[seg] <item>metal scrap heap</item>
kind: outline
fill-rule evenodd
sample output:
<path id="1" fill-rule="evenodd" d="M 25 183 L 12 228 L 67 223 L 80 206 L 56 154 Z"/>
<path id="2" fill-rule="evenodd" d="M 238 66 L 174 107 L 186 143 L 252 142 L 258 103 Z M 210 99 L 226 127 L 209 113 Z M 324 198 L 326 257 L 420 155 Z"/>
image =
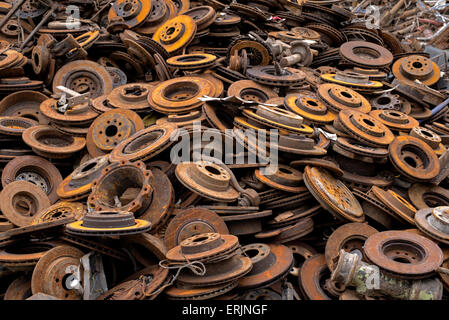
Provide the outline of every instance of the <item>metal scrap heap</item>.
<path id="1" fill-rule="evenodd" d="M 79 300 L 302 300 L 446 300 L 449 296 L 449 6 L 446 1 L 234 0 L 8 0 L 0 3 L 0 294 L 5 300 L 46 299 Z"/>

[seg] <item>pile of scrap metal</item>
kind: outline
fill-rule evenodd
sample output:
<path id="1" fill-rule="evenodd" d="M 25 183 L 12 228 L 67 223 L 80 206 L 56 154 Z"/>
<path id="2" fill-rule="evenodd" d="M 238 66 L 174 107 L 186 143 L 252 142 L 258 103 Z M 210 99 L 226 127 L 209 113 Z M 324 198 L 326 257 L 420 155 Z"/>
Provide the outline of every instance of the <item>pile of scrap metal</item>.
<path id="1" fill-rule="evenodd" d="M 23 299 L 146 300 L 161 299 L 194 300 L 369 300 L 374 299 L 439 300 L 449 298 L 449 119 L 447 57 L 441 58 L 447 43 L 447 6 L 436 1 L 358 1 L 319 0 L 303 2 L 268 0 L 235 1 L 223 0 L 13 0 L 0 3 L 0 157 L 2 190 L 0 194 L 0 292 L 5 300 Z"/>

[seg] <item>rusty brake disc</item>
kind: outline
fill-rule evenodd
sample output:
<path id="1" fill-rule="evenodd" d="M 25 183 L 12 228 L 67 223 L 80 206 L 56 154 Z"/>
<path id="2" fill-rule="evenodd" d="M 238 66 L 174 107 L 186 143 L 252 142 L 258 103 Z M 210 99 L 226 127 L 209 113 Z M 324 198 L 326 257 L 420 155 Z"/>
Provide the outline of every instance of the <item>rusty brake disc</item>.
<path id="1" fill-rule="evenodd" d="M 340 112 L 342 110 L 348 109 L 358 111 L 363 113 L 367 113 L 371 110 L 371 106 L 368 100 L 360 94 L 353 90 L 349 88 L 340 85 L 327 83 L 319 86 L 317 92 L 318 96 L 324 101 L 330 110 L 336 113 Z"/>
<path id="2" fill-rule="evenodd" d="M 253 265 L 251 272 L 239 280 L 239 288 L 243 289 L 260 288 L 267 287 L 288 275 L 289 270 L 293 265 L 293 255 L 290 249 L 284 245 L 270 244 L 254 243 L 242 247 L 243 254 L 250 258 Z"/>
<path id="3" fill-rule="evenodd" d="M 109 165 L 108 156 L 102 156 L 87 161 L 82 164 L 76 169 L 66 178 L 59 184 L 56 191 L 58 196 L 62 199 L 69 201 L 73 201 L 81 199 L 87 197 L 91 191 L 92 186 L 92 182 L 99 177 L 102 171 L 105 167 Z"/>
<path id="4" fill-rule="evenodd" d="M 266 103 L 270 99 L 278 97 L 276 93 L 268 87 L 256 83 L 256 82 L 249 80 L 242 80 L 235 82 L 229 87 L 227 92 L 228 96 L 235 96 L 242 99 L 246 101 L 252 101 L 262 103 Z"/>
<path id="5" fill-rule="evenodd" d="M 49 158 L 66 158 L 83 149 L 86 143 L 85 139 L 81 137 L 73 137 L 66 134 L 62 134 L 57 130 L 49 126 L 39 125 L 26 129 L 23 134 L 22 137 L 25 143 L 31 147 L 36 154 Z"/>
<path id="6" fill-rule="evenodd" d="M 426 184 L 414 183 L 408 190 L 408 196 L 411 202 L 418 210 L 422 209 L 431 208 L 442 206 L 449 206 L 449 191 L 443 187 L 437 186 L 430 184 Z"/>
<path id="7" fill-rule="evenodd" d="M 170 249 L 177 246 L 184 240 L 192 236 L 204 233 L 210 233 L 229 234 L 228 228 L 222 219 L 218 215 L 211 211 L 203 208 L 191 208 L 178 213 L 170 222 L 167 227 L 165 233 L 165 242 L 169 250 Z"/>
<path id="8" fill-rule="evenodd" d="M 420 139 L 409 136 L 397 136 L 389 146 L 389 156 L 392 163 L 397 170 L 404 176 L 412 181 L 425 182 L 430 180 L 437 176 L 440 170 L 440 163 L 433 149 Z"/>
<path id="9" fill-rule="evenodd" d="M 440 207 L 422 209 L 417 212 L 415 216 L 415 222 L 418 227 L 423 233 L 440 242 L 447 244 L 449 243 L 449 231 L 448 206 L 438 206 Z"/>
<path id="10" fill-rule="evenodd" d="M 410 232 L 400 231 L 386 231 L 373 234 L 365 241 L 364 251 L 369 261 L 377 265 L 382 270 L 400 278 L 417 279 L 426 278 L 434 274 L 436 270 L 443 262 L 443 254 L 440 248 L 432 241 L 422 236 Z"/>
<path id="11" fill-rule="evenodd" d="M 40 187 L 47 195 L 51 203 L 55 203 L 58 199 L 58 196 L 56 192 L 57 187 L 62 181 L 62 177 L 58 169 L 50 162 L 43 158 L 35 156 L 20 156 L 8 162 L 2 172 L 2 176 L 1 178 L 3 187 L 14 181 L 28 181 Z"/>
<path id="12" fill-rule="evenodd" d="M 122 109 L 115 109 L 102 114 L 94 121 L 90 127 L 86 137 L 86 145 L 91 157 L 97 157 L 108 154 L 110 152 L 120 143 L 144 128 L 144 123 L 137 113 L 130 110 Z"/>
<path id="13" fill-rule="evenodd" d="M 436 83 L 440 78 L 440 69 L 437 64 L 430 59 L 426 57 L 417 55 L 413 55 L 401 58 L 395 62 L 392 68 L 393 74 L 395 75 L 396 79 L 402 82 L 412 82 L 415 80 L 420 80 L 424 85 L 430 86 Z"/>
<path id="14" fill-rule="evenodd" d="M 395 137 L 391 130 L 381 122 L 370 116 L 361 112 L 346 109 L 341 111 L 338 116 L 333 122 L 338 126 L 345 130 L 343 131 L 358 140 L 369 146 L 378 147 L 386 147 L 393 141 Z"/>
<path id="15" fill-rule="evenodd" d="M 391 52 L 383 47 L 379 45 L 365 41 L 350 41 L 343 44 L 340 48 L 340 55 L 345 59 L 357 66 L 369 68 L 382 68 L 390 65 L 393 61 L 393 56 Z"/>
<path id="16" fill-rule="evenodd" d="M 44 191 L 38 186 L 30 182 L 24 181 L 15 181 L 8 184 L 3 190 L 0 195 L 0 201 L 1 199 L 0 207 L 2 212 L 8 219 L 12 223 L 20 227 L 28 226 L 32 223 L 34 216 L 51 205 L 50 201 Z"/>
<path id="17" fill-rule="evenodd" d="M 277 170 L 274 174 L 270 175 L 264 175 L 260 169 L 255 169 L 255 175 L 258 180 L 263 183 L 275 189 L 278 189 L 283 191 L 295 193 L 302 190 L 302 186 L 303 176 L 301 172 L 297 170 L 285 165 L 279 164 Z"/>
<path id="18" fill-rule="evenodd" d="M 113 3 L 110 9 L 108 14 L 108 18 L 109 22 L 112 22 L 114 18 L 118 16 L 123 18 L 126 24 L 131 28 L 138 26 L 144 22 L 146 18 L 150 15 L 152 7 L 152 0 L 145 1 L 141 0 L 118 0 Z"/>
<path id="19" fill-rule="evenodd" d="M 176 52 L 189 45 L 193 39 L 197 31 L 197 26 L 194 20 L 190 16 L 184 15 L 179 15 L 167 21 L 157 29 L 153 36 L 153 40 L 154 40 L 160 44 L 170 53 Z"/>
<path id="20" fill-rule="evenodd" d="M 41 257 L 33 272 L 31 283 L 32 294 L 36 294 L 40 292 L 54 296 L 60 299 L 69 300 L 81 300 L 82 296 L 77 289 L 68 289 L 66 281 L 73 276 L 78 269 L 83 252 L 73 247 L 64 245 L 53 248 Z"/>
<path id="21" fill-rule="evenodd" d="M 40 113 L 40 104 L 49 98 L 42 93 L 34 91 L 26 90 L 24 91 L 16 92 L 9 95 L 4 98 L 0 101 L 0 116 L 13 116 L 29 118 L 39 122 L 39 124 L 43 125 L 48 124 L 48 120 Z"/>
<path id="22" fill-rule="evenodd" d="M 50 222 L 58 220 L 63 219 L 68 221 L 67 217 L 68 218 L 75 221 L 80 219 L 86 214 L 87 210 L 83 204 L 76 202 L 69 202 L 61 201 L 43 210 L 33 217 L 32 225 L 43 223 Z"/>

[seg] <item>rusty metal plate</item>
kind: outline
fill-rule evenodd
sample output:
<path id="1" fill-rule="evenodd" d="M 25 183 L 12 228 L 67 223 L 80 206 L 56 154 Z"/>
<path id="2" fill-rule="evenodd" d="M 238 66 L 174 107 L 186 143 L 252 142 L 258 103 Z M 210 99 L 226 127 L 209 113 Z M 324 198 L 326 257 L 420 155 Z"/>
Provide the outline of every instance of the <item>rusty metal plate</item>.
<path id="1" fill-rule="evenodd" d="M 20 227 L 22 227 L 30 225 L 37 214 L 50 206 L 50 200 L 42 189 L 38 186 L 30 182 L 24 181 L 14 181 L 7 185 L 0 194 L 0 207 L 2 212 L 8 219 L 12 223 Z"/>
<path id="2" fill-rule="evenodd" d="M 432 241 L 422 236 L 410 232 L 400 231 L 384 231 L 372 235 L 365 241 L 364 250 L 366 255 L 370 262 L 375 264 L 385 271 L 401 278 L 418 279 L 426 278 L 434 274 L 436 270 L 443 262 L 443 254 L 440 248 Z"/>
<path id="3" fill-rule="evenodd" d="M 306 166 L 304 173 L 304 181 L 307 188 L 321 205 L 327 210 L 338 218 L 348 220 L 354 222 L 363 222 L 365 217 L 362 209 L 358 201 L 351 192 L 342 182 L 331 175 L 326 169 L 315 167 Z"/>
<path id="4" fill-rule="evenodd" d="M 143 120 L 140 118 L 138 114 L 130 110 L 122 109 L 115 109 L 102 114 L 90 125 L 86 138 L 86 146 L 91 157 L 99 157 L 109 153 L 120 143 L 144 128 Z"/>
<path id="5" fill-rule="evenodd" d="M 204 233 L 210 233 L 229 234 L 229 230 L 223 220 L 215 213 L 209 210 L 201 208 L 191 208 L 176 214 L 175 218 L 172 219 L 168 225 L 165 232 L 165 242 L 169 250 L 170 249 L 177 246 L 184 240 L 193 236 Z"/>
<path id="6" fill-rule="evenodd" d="M 363 246 L 367 238 L 373 234 L 378 232 L 376 229 L 365 223 L 348 223 L 336 229 L 327 240 L 325 248 L 325 257 L 328 268 L 332 271 L 335 269 L 340 253 L 341 248 L 347 252 L 351 252 L 355 250 L 363 254 Z"/>
<path id="7" fill-rule="evenodd" d="M 259 288 L 267 287 L 286 276 L 293 264 L 293 255 L 290 249 L 283 245 L 255 243 L 242 247 L 243 253 L 251 259 L 253 266 L 251 272 L 241 279 L 240 278 L 238 286 L 242 289 Z"/>

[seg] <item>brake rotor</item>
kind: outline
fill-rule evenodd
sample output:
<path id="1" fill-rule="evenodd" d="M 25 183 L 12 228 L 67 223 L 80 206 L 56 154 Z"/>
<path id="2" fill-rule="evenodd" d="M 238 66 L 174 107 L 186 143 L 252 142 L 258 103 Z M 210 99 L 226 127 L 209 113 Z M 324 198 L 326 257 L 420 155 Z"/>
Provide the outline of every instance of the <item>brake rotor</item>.
<path id="1" fill-rule="evenodd" d="M 440 206 L 433 208 L 427 208 L 419 210 L 416 214 L 415 219 L 416 224 L 421 231 L 426 235 L 430 236 L 431 238 L 443 243 L 449 244 L 449 231 L 448 206 Z"/>
<path id="2" fill-rule="evenodd" d="M 200 107 L 204 103 L 197 99 L 206 96 L 215 96 L 216 92 L 216 89 L 213 83 L 209 80 L 199 77 L 194 77 L 186 76 L 172 79 L 162 82 L 155 87 L 150 95 L 148 95 L 148 101 L 151 108 L 158 112 L 167 114 L 191 111 Z"/>
<path id="3" fill-rule="evenodd" d="M 339 112 L 338 116 L 333 123 L 336 124 L 344 129 L 345 133 L 369 146 L 378 147 L 386 147 L 394 140 L 395 136 L 383 123 L 368 115 L 358 111 L 346 109 Z"/>
<path id="4" fill-rule="evenodd" d="M 314 124 L 318 124 L 329 123 L 335 119 L 336 115 L 330 111 L 326 105 L 319 99 L 315 93 L 308 91 L 301 91 L 301 93 L 287 95 L 285 98 L 284 106 L 289 110 L 301 116 L 308 121 Z"/>
<path id="5" fill-rule="evenodd" d="M 8 219 L 12 223 L 20 227 L 29 226 L 32 222 L 34 216 L 51 205 L 50 201 L 44 191 L 38 186 L 30 182 L 24 181 L 14 181 L 5 186 L 0 195 L 0 207 L 2 212 Z"/>
<path id="6" fill-rule="evenodd" d="M 415 207 L 414 207 L 405 199 L 401 196 L 395 192 L 391 190 L 385 191 L 381 189 L 374 185 L 371 190 L 376 197 L 402 220 L 412 224 L 414 224 L 414 217 L 417 211 Z"/>
<path id="7" fill-rule="evenodd" d="M 327 266 L 325 256 L 322 254 L 316 254 L 305 261 L 302 266 L 300 270 L 299 281 L 302 291 L 306 297 L 310 300 L 331 300 L 327 292 L 323 290 L 324 283 L 326 279 L 326 276 L 330 276 L 330 272 Z"/>
<path id="8" fill-rule="evenodd" d="M 39 125 L 30 128 L 24 131 L 22 138 L 25 143 L 32 148 L 35 153 L 44 157 L 57 159 L 66 158 L 83 149 L 86 143 L 85 139 L 81 137 L 73 137 L 66 134 L 62 134 L 51 126 Z"/>
<path id="9" fill-rule="evenodd" d="M 196 275 L 189 271 L 181 272 L 178 278 L 178 283 L 194 287 L 201 287 L 226 283 L 239 279 L 249 273 L 252 267 L 251 259 L 241 255 L 234 255 L 232 258 L 216 263 L 205 264 L 206 271 L 204 275 Z"/>
<path id="10" fill-rule="evenodd" d="M 242 247 L 243 254 L 250 258 L 253 265 L 252 270 L 244 277 L 239 280 L 238 288 L 242 289 L 261 288 L 267 287 L 288 275 L 289 270 L 293 265 L 293 255 L 290 249 L 284 245 L 270 244 L 254 243 Z"/>
<path id="11" fill-rule="evenodd" d="M 388 127 L 392 130 L 408 132 L 415 127 L 419 126 L 419 122 L 415 119 L 413 117 L 409 116 L 404 113 L 394 110 L 373 110 L 368 114 L 378 120 Z"/>
<path id="12" fill-rule="evenodd" d="M 348 223 L 337 228 L 330 236 L 327 240 L 325 248 L 325 257 L 328 268 L 332 271 L 334 270 L 337 264 L 341 249 L 347 252 L 357 251 L 363 254 L 363 245 L 368 237 L 378 232 L 376 229 L 365 223 Z"/>
<path id="13" fill-rule="evenodd" d="M 280 68 L 278 69 L 274 66 L 265 66 L 262 65 L 258 66 L 254 66 L 248 69 L 246 74 L 248 78 L 256 82 L 270 86 L 297 86 L 301 85 L 304 81 L 306 77 L 305 73 L 302 71 L 297 69 L 286 67 L 288 68 Z"/>
<path id="14" fill-rule="evenodd" d="M 192 18 L 196 24 L 197 26 L 197 30 L 199 31 L 207 29 L 215 20 L 216 14 L 216 12 L 214 8 L 210 6 L 198 6 L 185 11 L 183 14 L 188 16 Z"/>
<path id="15" fill-rule="evenodd" d="M 417 80 L 421 81 L 424 85 L 430 86 L 436 83 L 440 78 L 440 69 L 437 64 L 428 58 L 423 56 L 415 55 L 411 55 L 400 59 L 395 62 L 392 68 L 393 73 L 397 80 L 405 82 L 413 82 Z"/>
<path id="16" fill-rule="evenodd" d="M 327 159 L 326 158 L 322 159 L 316 158 L 306 158 L 299 160 L 295 160 L 290 163 L 290 166 L 295 167 L 306 167 L 304 166 L 318 167 L 326 169 L 336 176 L 339 177 L 343 176 L 344 172 L 340 169 L 339 165 L 331 158 Z"/>
<path id="17" fill-rule="evenodd" d="M 383 47 L 379 45 L 370 42 L 364 41 L 349 41 L 340 46 L 340 55 L 345 59 L 357 66 L 368 68 L 383 68 L 389 66 L 393 61 L 393 56 L 391 52 Z"/>
<path id="18" fill-rule="evenodd" d="M 231 176 L 225 169 L 214 163 L 207 161 L 200 161 L 196 162 L 183 162 L 177 165 L 175 172 L 178 179 L 186 188 L 206 198 L 217 201 L 226 202 L 233 202 L 239 197 L 239 193 L 235 190 L 231 184 Z"/>
<path id="19" fill-rule="evenodd" d="M 440 163 L 434 151 L 426 143 L 419 139 L 409 136 L 397 136 L 389 146 L 389 156 L 392 163 L 397 170 L 404 176 L 413 181 L 424 182 L 428 181 L 436 177 L 440 170 Z"/>
<path id="20" fill-rule="evenodd" d="M 74 221 L 81 219 L 85 215 L 87 211 L 83 204 L 76 202 L 69 202 L 61 201 L 34 215 L 32 223 L 33 225 L 43 223 L 50 222 L 62 219 L 66 219 L 68 218 Z"/>
<path id="21" fill-rule="evenodd" d="M 326 169 L 315 167 L 306 166 L 304 173 L 304 182 L 307 188 L 317 201 L 327 210 L 337 218 L 347 220 L 354 222 L 363 222 L 365 218 L 363 211 L 358 201 L 347 187 L 342 182 L 331 175 Z"/>
<path id="22" fill-rule="evenodd" d="M 146 129 L 137 132 L 116 146 L 111 153 L 110 158 L 111 163 L 125 160 L 128 161 L 138 161 L 136 160 L 146 161 L 160 153 L 172 145 L 173 141 L 170 139 L 172 135 L 177 129 L 176 125 L 169 123 L 158 125 L 154 125 Z"/>
<path id="23" fill-rule="evenodd" d="M 314 230 L 314 226 L 313 221 L 310 217 L 306 217 L 301 219 L 297 222 L 293 224 L 263 231 L 256 234 L 253 236 L 257 239 L 268 239 L 272 243 L 286 243 L 303 237 L 309 234 Z"/>
<path id="24" fill-rule="evenodd" d="M 368 163 L 386 163 L 388 158 L 388 149 L 382 148 L 370 147 L 358 142 L 358 141 L 350 138 L 338 137 L 336 142 L 333 146 L 333 150 L 338 153 L 346 157 L 361 161 Z"/>
<path id="25" fill-rule="evenodd" d="M 66 178 L 59 184 L 56 191 L 58 196 L 63 200 L 72 201 L 78 200 L 87 197 L 91 191 L 92 186 L 92 182 L 99 177 L 102 171 L 105 167 L 109 165 L 108 156 L 102 156 L 87 161 L 82 164 L 76 169 Z"/>
<path id="26" fill-rule="evenodd" d="M 223 221 L 225 222 L 229 230 L 229 233 L 240 237 L 246 235 L 253 235 L 262 231 L 263 229 L 262 225 L 262 221 L 267 217 L 272 215 L 272 210 L 267 210 L 263 211 L 255 210 L 258 212 L 252 212 L 237 214 L 237 212 L 233 212 L 229 216 L 230 212 L 226 212 L 228 215 L 222 216 Z M 238 206 L 236 210 L 238 212 Z M 254 207 L 257 209 L 259 207 Z"/>
<path id="27" fill-rule="evenodd" d="M 437 207 L 442 206 L 449 206 L 449 191 L 442 187 L 429 184 L 425 184 L 415 183 L 408 190 L 408 195 L 411 202 L 418 210 Z"/>
<path id="28" fill-rule="evenodd" d="M 187 287 L 179 286 L 173 286 L 164 291 L 168 298 L 174 300 L 206 300 L 214 298 L 222 295 L 232 290 L 238 285 L 238 281 L 234 281 L 232 282 L 208 287 L 196 288 Z"/>
<path id="29" fill-rule="evenodd" d="M 147 100 L 148 95 L 150 95 L 154 85 L 150 84 L 132 83 L 118 87 L 114 89 L 109 93 L 107 97 L 109 105 L 115 108 L 131 110 L 137 112 L 143 111 L 147 111 L 150 107 Z"/>
<path id="30" fill-rule="evenodd" d="M 163 260 L 166 258 L 166 254 L 168 250 L 163 240 L 162 240 L 156 236 L 145 233 L 139 233 L 141 234 L 123 236 L 123 238 L 126 242 L 131 253 L 135 258 L 138 262 L 145 266 L 154 266 L 159 260 Z"/>
<path id="31" fill-rule="evenodd" d="M 210 262 L 214 262 L 220 258 L 236 251 L 239 245 L 238 238 L 232 235 L 221 235 L 217 233 L 204 233 L 193 236 L 184 240 L 177 246 L 171 249 L 167 253 L 167 259 L 174 262 L 197 261 L 203 262 L 204 261 Z"/>
<path id="32" fill-rule="evenodd" d="M 13 281 L 8 287 L 6 291 L 4 296 L 4 300 L 25 300 L 31 296 L 32 295 L 31 290 L 31 280 L 29 277 L 25 276 L 21 276 Z"/>
<path id="33" fill-rule="evenodd" d="M 324 137 L 322 143 L 320 142 L 316 143 L 314 139 L 303 136 L 304 135 L 290 133 L 289 135 L 280 135 L 278 143 L 278 150 L 281 152 L 297 154 L 304 155 L 312 155 L 319 156 L 327 153 L 326 147 L 327 148 L 329 140 Z M 300 127 L 307 129 L 304 124 Z M 322 137 L 321 133 L 319 137 Z"/>
<path id="34" fill-rule="evenodd" d="M 16 136 L 21 136 L 23 132 L 28 128 L 38 125 L 38 122 L 28 118 L 20 117 L 9 116 L 0 117 L 0 134 Z"/>
<path id="35" fill-rule="evenodd" d="M 228 96 L 234 96 L 242 99 L 246 101 L 252 101 L 262 103 L 266 103 L 270 99 L 278 97 L 276 93 L 268 87 L 256 83 L 256 82 L 249 80 L 242 80 L 235 82 L 229 87 L 227 92 Z"/>
<path id="36" fill-rule="evenodd" d="M 111 76 L 105 68 L 96 62 L 85 60 L 76 60 L 68 63 L 61 67 L 56 73 L 53 79 L 53 93 L 61 93 L 57 86 L 63 86 L 80 93 L 90 92 L 90 98 L 95 98 L 101 95 L 111 92 L 113 86 L 113 82 Z"/>
<path id="37" fill-rule="evenodd" d="M 157 29 L 152 38 L 154 40 L 159 43 L 170 53 L 176 52 L 189 45 L 193 39 L 195 35 L 197 30 L 197 26 L 194 20 L 190 17 L 186 15 L 179 15 L 174 18 L 170 19 Z"/>
<path id="38" fill-rule="evenodd" d="M 428 129 L 423 127 L 415 126 L 410 132 L 410 136 L 417 138 L 427 143 L 432 149 L 436 151 L 443 148 L 441 148 L 441 144 L 442 140 L 440 136 L 431 130 Z"/>
<path id="39" fill-rule="evenodd" d="M 165 242 L 169 250 L 170 249 L 180 244 L 183 240 L 199 234 L 210 233 L 229 234 L 228 228 L 220 216 L 209 210 L 201 208 L 190 208 L 179 213 L 171 220 L 166 229 L 165 234 Z"/>
<path id="40" fill-rule="evenodd" d="M 228 47 L 227 56 L 228 60 L 236 54 L 241 57 L 242 52 L 245 51 L 249 62 L 249 65 L 254 66 L 266 66 L 273 60 L 273 55 L 271 49 L 266 44 L 254 39 L 245 36 L 236 39 L 232 41 Z"/>
<path id="41" fill-rule="evenodd" d="M 270 175 L 266 175 L 259 169 L 255 169 L 255 177 L 261 182 L 267 185 L 272 188 L 288 192 L 296 193 L 303 189 L 302 180 L 303 182 L 303 174 L 299 171 L 288 166 L 280 164 L 278 164 L 278 167 L 275 173 Z"/>
<path id="42" fill-rule="evenodd" d="M 163 290 L 164 286 L 167 282 L 167 278 L 169 275 L 169 271 L 159 266 L 154 266 L 154 265 L 143 269 L 129 277 L 123 282 L 98 297 L 97 300 L 143 300 L 141 299 L 154 300 Z"/>
<path id="43" fill-rule="evenodd" d="M 349 88 L 339 85 L 327 83 L 319 86 L 317 91 L 318 95 L 326 104 L 328 108 L 332 111 L 336 113 L 346 109 L 358 111 L 363 113 L 367 113 L 371 110 L 371 106 L 368 100 L 360 94 L 353 90 Z"/>
<path id="44" fill-rule="evenodd" d="M 151 203 L 145 213 L 144 213 L 138 218 L 149 221 L 152 225 L 152 230 L 156 230 L 167 222 L 167 218 L 168 219 L 171 212 L 171 208 L 173 204 L 175 199 L 174 190 L 170 180 L 166 174 L 162 171 L 156 168 L 151 168 L 153 175 L 151 182 L 151 186 L 153 187 L 153 197 Z"/>
<path id="45" fill-rule="evenodd" d="M 170 124 L 174 124 L 179 128 L 193 127 L 194 123 L 203 123 L 206 121 L 206 117 L 204 113 L 200 110 L 191 111 L 191 112 L 168 115 L 167 117 L 160 118 L 156 121 L 156 125 Z"/>
<path id="46" fill-rule="evenodd" d="M 371 105 L 374 110 L 394 110 L 402 112 L 406 114 L 410 114 L 412 109 L 411 103 L 406 100 L 398 95 L 387 92 L 370 100 Z"/>
<path id="47" fill-rule="evenodd" d="M 42 93 L 34 91 L 26 90 L 25 91 L 15 92 L 7 96 L 1 100 L 0 105 L 0 116 L 10 116 L 23 117 L 38 121 L 40 125 L 48 124 L 48 120 L 40 113 L 40 104 L 49 98 Z"/>
<path id="48" fill-rule="evenodd" d="M 153 194 L 153 189 L 151 185 L 152 171 L 148 170 L 143 162 L 139 161 L 133 163 L 125 161 L 113 163 L 103 169 L 100 176 L 96 180 L 92 182 L 92 191 L 88 199 L 88 205 L 94 207 L 96 211 L 126 211 L 134 213 L 138 217 L 144 213 L 150 204 Z"/>
<path id="49" fill-rule="evenodd" d="M 40 258 L 46 254 L 46 253 L 57 245 L 55 243 L 47 242 L 35 242 L 33 243 L 26 243 L 10 245 L 5 247 L 0 253 L 0 263 L 5 267 L 14 270 L 18 271 L 22 270 L 26 271 L 32 269 L 36 265 Z"/>
<path id="50" fill-rule="evenodd" d="M 443 262 L 443 253 L 436 243 L 418 234 L 404 231 L 385 231 L 373 234 L 365 241 L 364 250 L 367 258 L 385 272 L 389 273 L 399 278 L 414 279 L 424 279 L 434 274 L 437 269 Z"/>
<path id="51" fill-rule="evenodd" d="M 172 68 L 176 68 L 182 70 L 194 70 L 199 69 L 208 68 L 212 67 L 217 59 L 215 55 L 204 53 L 190 53 L 192 54 L 187 54 L 176 56 L 169 58 L 166 62 L 168 66 Z"/>
<path id="52" fill-rule="evenodd" d="M 303 124 L 303 118 L 300 116 L 294 113 L 281 108 L 274 107 L 270 107 L 259 105 L 255 111 L 248 109 L 243 109 L 243 115 L 254 121 L 258 123 L 269 127 L 281 129 L 286 131 L 290 133 L 310 135 L 314 132 L 312 128 Z"/>
<path id="53" fill-rule="evenodd" d="M 132 212 L 122 211 L 94 211 L 96 212 L 86 214 L 81 220 L 70 223 L 66 227 L 66 232 L 70 234 L 85 236 L 101 236 L 124 235 L 143 233 L 149 231 L 152 227 L 149 221 L 138 219 L 134 219 L 134 215 Z"/>
<path id="54" fill-rule="evenodd" d="M 51 203 L 55 203 L 58 199 L 56 189 L 62 181 L 62 177 L 58 169 L 51 163 L 45 159 L 35 156 L 19 156 L 7 163 L 3 170 L 1 179 L 3 188 L 10 183 L 14 181 L 28 181 L 40 187 L 47 195 Z"/>
<path id="55" fill-rule="evenodd" d="M 73 247 L 64 245 L 56 247 L 48 251 L 45 255 L 41 257 L 34 270 L 31 281 L 32 294 L 36 294 L 40 292 L 54 296 L 60 299 L 69 300 L 81 300 L 82 296 L 80 292 L 74 288 L 68 287 L 69 282 L 68 281 L 77 279 L 75 275 L 79 269 L 80 260 L 84 254 L 83 252 Z M 84 273 L 80 272 L 81 276 Z"/>
<path id="56" fill-rule="evenodd" d="M 117 0 L 112 4 L 108 14 L 108 20 L 110 24 L 116 16 L 123 17 L 125 23 L 131 28 L 138 26 L 144 22 L 146 18 L 150 15 L 152 7 L 152 1 L 134 0 Z"/>
<path id="57" fill-rule="evenodd" d="M 70 109 L 62 113 L 58 111 L 58 101 L 54 99 L 47 99 L 41 103 L 40 108 L 41 113 L 50 121 L 62 125 L 75 125 L 73 126 L 89 124 L 98 116 L 98 113 L 92 110 L 87 102 L 82 104 L 78 104 L 74 106 Z"/>
<path id="58" fill-rule="evenodd" d="M 94 121 L 90 127 L 86 137 L 86 144 L 90 157 L 97 157 L 108 154 L 110 152 L 119 144 L 144 128 L 144 123 L 137 113 L 126 109 L 113 109 L 102 114 Z"/>

